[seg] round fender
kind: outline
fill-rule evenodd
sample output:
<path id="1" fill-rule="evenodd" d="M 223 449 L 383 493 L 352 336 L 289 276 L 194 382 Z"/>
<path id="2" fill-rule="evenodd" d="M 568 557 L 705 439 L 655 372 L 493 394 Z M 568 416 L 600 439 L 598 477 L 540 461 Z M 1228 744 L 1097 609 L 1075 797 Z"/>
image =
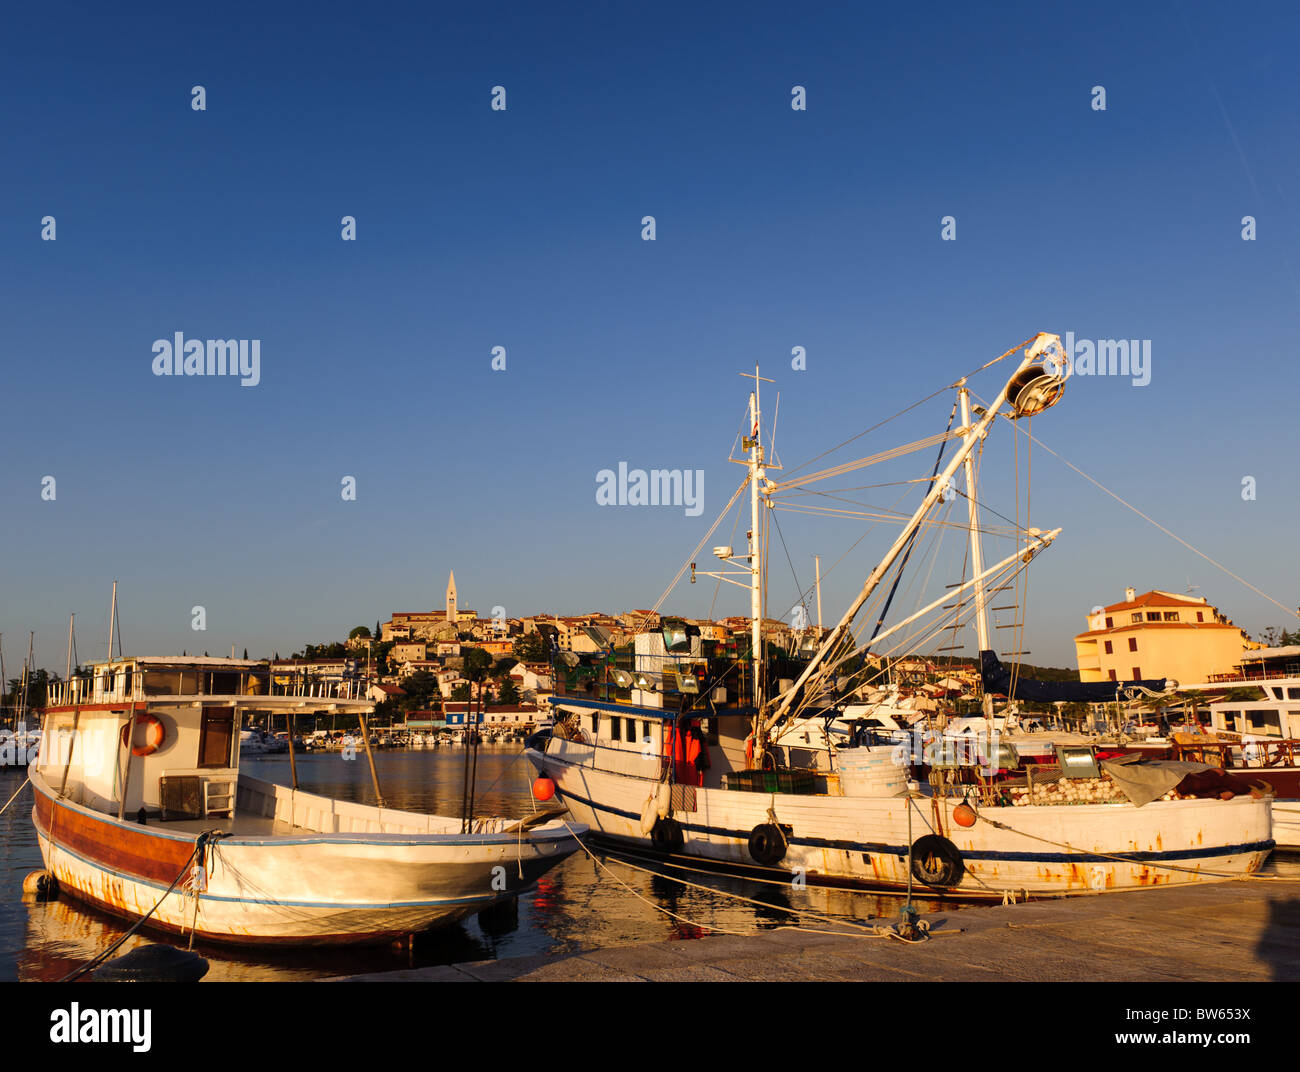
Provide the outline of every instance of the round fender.
<path id="1" fill-rule="evenodd" d="M 960 883 L 965 873 L 964 861 L 957 847 L 948 839 L 939 835 L 930 834 L 920 838 L 912 845 L 912 873 L 922 883 L 933 888 L 954 887 Z"/>
<path id="2" fill-rule="evenodd" d="M 667 819 L 659 818 L 655 822 L 650 834 L 652 845 L 657 851 L 667 854 L 673 854 L 680 853 L 684 846 L 684 833 L 680 824 L 671 818 Z"/>
<path id="3" fill-rule="evenodd" d="M 757 825 L 751 832 L 748 843 L 748 850 L 752 858 L 762 866 L 775 866 L 785 857 L 787 850 L 787 842 L 781 830 L 775 825 L 770 823 Z"/>

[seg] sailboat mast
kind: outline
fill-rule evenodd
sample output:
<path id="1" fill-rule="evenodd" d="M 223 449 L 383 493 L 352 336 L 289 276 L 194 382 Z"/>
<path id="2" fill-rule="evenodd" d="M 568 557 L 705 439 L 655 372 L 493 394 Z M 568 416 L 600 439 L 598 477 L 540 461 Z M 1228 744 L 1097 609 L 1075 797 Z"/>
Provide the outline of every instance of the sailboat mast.
<path id="1" fill-rule="evenodd" d="M 813 555 L 813 563 L 816 592 L 816 628 L 818 628 L 818 639 L 822 633 L 822 555 Z"/>
<path id="2" fill-rule="evenodd" d="M 115 623 L 116 601 L 116 591 L 117 583 L 115 579 L 113 583 L 110 611 L 110 617 L 108 643 L 108 662 L 111 668 L 113 660 L 113 635 Z"/>
<path id="3" fill-rule="evenodd" d="M 981 541 L 978 519 L 977 494 L 974 460 L 974 451 L 970 449 L 965 456 L 964 471 L 968 502 L 970 551 L 973 573 L 976 580 L 974 587 L 975 621 L 980 652 L 992 650 L 988 628 L 986 595 L 983 582 L 983 567 Z M 958 383 L 963 436 L 968 442 L 975 433 L 972 429 L 969 390 L 964 379 Z M 993 716 L 992 696 L 986 692 L 982 700 L 983 714 L 987 719 Z"/>
<path id="4" fill-rule="evenodd" d="M 763 699 L 762 676 L 762 572 L 759 503 L 759 483 L 763 476 L 763 458 L 760 437 L 761 410 L 760 406 L 758 366 L 755 370 L 755 389 L 750 395 L 751 435 L 748 439 L 751 522 L 748 538 L 748 546 L 751 577 L 751 640 L 753 668 L 753 689 L 755 710 L 761 709 Z"/>

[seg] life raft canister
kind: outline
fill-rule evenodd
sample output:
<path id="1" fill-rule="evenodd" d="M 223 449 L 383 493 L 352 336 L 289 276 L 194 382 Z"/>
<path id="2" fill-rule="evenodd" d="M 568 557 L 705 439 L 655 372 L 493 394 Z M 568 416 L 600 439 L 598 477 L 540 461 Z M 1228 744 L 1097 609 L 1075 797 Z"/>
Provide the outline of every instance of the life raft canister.
<path id="1" fill-rule="evenodd" d="M 764 866 L 774 866 L 785 857 L 788 845 L 785 835 L 775 824 L 768 823 L 756 826 L 751 832 L 748 842 L 748 850 L 752 858 L 758 863 Z"/>
<path id="2" fill-rule="evenodd" d="M 650 834 L 652 845 L 659 852 L 673 854 L 681 852 L 684 846 L 684 832 L 680 823 L 670 818 L 661 818 L 656 820 Z"/>
<path id="3" fill-rule="evenodd" d="M 153 754 L 162 746 L 166 738 L 166 729 L 159 719 L 149 714 L 136 715 L 133 722 L 124 726 L 122 732 L 123 743 L 132 742 L 132 756 L 143 757 Z M 145 743 L 141 745 L 134 745 L 135 734 L 133 729 L 145 728 Z"/>
<path id="4" fill-rule="evenodd" d="M 960 852 L 952 841 L 940 835 L 930 834 L 920 838 L 912 845 L 912 873 L 922 883 L 933 888 L 944 888 L 958 885 L 965 873 L 965 866 Z"/>

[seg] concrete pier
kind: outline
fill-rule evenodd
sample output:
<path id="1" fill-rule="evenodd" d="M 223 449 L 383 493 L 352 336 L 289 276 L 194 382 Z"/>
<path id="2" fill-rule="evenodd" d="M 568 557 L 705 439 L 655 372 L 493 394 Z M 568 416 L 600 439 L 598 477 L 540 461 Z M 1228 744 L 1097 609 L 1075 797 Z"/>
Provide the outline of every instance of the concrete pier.
<path id="1" fill-rule="evenodd" d="M 932 937 L 916 946 L 891 939 L 809 933 L 789 926 L 748 935 L 648 943 L 593 950 L 565 957 L 539 956 L 493 960 L 347 977 L 349 981 L 983 981 L 1260 981 L 1300 979 L 1300 879 L 1262 879 L 1088 896 L 1010 906 L 974 907 L 931 916 Z"/>

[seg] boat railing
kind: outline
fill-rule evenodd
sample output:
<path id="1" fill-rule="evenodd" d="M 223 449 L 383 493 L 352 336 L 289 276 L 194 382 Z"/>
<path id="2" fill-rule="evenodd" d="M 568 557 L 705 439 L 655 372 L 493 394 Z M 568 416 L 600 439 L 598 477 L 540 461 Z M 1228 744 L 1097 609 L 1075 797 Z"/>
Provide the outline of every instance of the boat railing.
<path id="1" fill-rule="evenodd" d="M 1204 763 L 1225 769 L 1264 770 L 1270 768 L 1295 766 L 1300 749 L 1300 739 L 1268 739 L 1254 738 L 1247 741 L 1199 741 L 1177 742 L 1173 745 L 1174 759 Z"/>
<path id="2" fill-rule="evenodd" d="M 50 683 L 47 689 L 46 706 L 109 705 L 145 702 L 156 694 L 143 685 L 136 673 L 130 681 L 120 680 L 106 688 L 100 675 L 93 678 L 75 677 L 70 680 Z M 269 695 L 326 700 L 365 700 L 368 686 L 365 681 L 358 679 L 347 679 L 340 681 L 314 681 L 285 686 L 272 685 Z M 185 695 L 228 695 L 228 693 L 210 693 L 200 690 Z M 247 693 L 253 700 L 258 693 Z"/>

